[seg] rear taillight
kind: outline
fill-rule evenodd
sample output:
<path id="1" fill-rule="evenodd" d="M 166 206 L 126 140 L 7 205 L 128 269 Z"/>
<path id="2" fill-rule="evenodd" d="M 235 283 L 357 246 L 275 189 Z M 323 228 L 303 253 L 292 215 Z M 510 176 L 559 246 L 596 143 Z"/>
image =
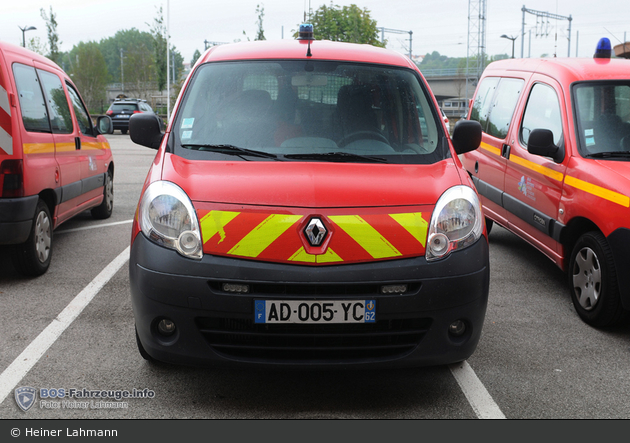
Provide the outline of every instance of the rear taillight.
<path id="1" fill-rule="evenodd" d="M 142 111 L 136 110 L 132 112 L 134 113 L 132 114 L 142 113 Z"/>
<path id="2" fill-rule="evenodd" d="M 24 193 L 23 182 L 23 167 L 22 160 L 18 159 L 12 160 L 4 160 L 0 166 L 0 177 L 1 193 L 2 197 L 7 198 L 23 197 Z"/>
<path id="3" fill-rule="evenodd" d="M 108 110 L 106 113 L 106 115 L 112 115 L 113 113 L 113 111 L 112 110 Z"/>

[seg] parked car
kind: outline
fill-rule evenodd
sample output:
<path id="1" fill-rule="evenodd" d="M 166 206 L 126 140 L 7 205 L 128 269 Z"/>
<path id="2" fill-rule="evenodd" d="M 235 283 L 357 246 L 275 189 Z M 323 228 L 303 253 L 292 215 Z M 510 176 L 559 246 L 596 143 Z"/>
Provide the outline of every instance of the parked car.
<path id="1" fill-rule="evenodd" d="M 446 115 L 442 109 L 440 109 L 441 114 L 442 118 L 443 121 L 445 125 L 447 130 L 450 131 L 450 125 L 448 117 Z"/>
<path id="2" fill-rule="evenodd" d="M 213 47 L 198 62 L 183 88 L 170 125 L 163 135 L 155 116 L 136 113 L 129 121 L 132 141 L 158 150 L 142 191 L 133 227 L 129 267 L 132 302 L 140 354 L 146 359 L 182 364 L 335 367 L 380 367 L 434 365 L 465 361 L 478 345 L 486 310 L 489 280 L 489 255 L 481 208 L 472 183 L 456 155 L 478 147 L 482 133 L 478 122 L 465 121 L 455 127 L 452 141 L 446 133 L 435 98 L 415 65 L 399 53 L 366 45 L 312 40 L 308 27 L 301 27 L 300 39 L 238 43 Z"/>
<path id="3" fill-rule="evenodd" d="M 480 150 L 463 154 L 463 164 L 471 175 L 480 194 L 488 229 L 496 222 L 536 247 L 567 273 L 568 286 L 577 313 L 588 324 L 602 328 L 619 322 L 630 308 L 630 152 L 630 60 L 610 59 L 610 43 L 604 39 L 594 58 L 512 59 L 491 63 L 484 72 L 474 96 L 469 118 L 480 122 L 484 131 Z"/>
<path id="4" fill-rule="evenodd" d="M 8 245 L 16 270 L 25 275 L 41 275 L 49 268 L 53 250 L 53 230 L 69 219 L 85 210 L 91 210 L 93 218 L 104 219 L 111 215 L 113 207 L 113 184 L 114 164 L 109 144 L 102 134 L 112 133 L 111 119 L 107 116 L 99 117 L 94 125 L 77 89 L 68 76 L 49 59 L 17 46 L 0 41 L 0 245 Z"/>
<path id="5" fill-rule="evenodd" d="M 133 114 L 142 113 L 146 113 L 155 115 L 155 113 L 151 106 L 144 100 L 132 98 L 116 98 L 106 112 L 106 115 L 110 116 L 112 120 L 114 130 L 120 130 L 122 134 L 127 134 L 129 126 L 129 119 Z"/>

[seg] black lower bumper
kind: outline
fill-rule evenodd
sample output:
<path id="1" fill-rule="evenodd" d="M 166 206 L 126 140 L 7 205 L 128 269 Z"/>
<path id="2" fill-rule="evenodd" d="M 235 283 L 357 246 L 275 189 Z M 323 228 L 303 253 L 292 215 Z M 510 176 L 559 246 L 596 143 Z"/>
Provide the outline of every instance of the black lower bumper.
<path id="1" fill-rule="evenodd" d="M 424 258 L 407 259 L 358 264 L 314 267 L 261 262 L 205 255 L 201 261 L 185 259 L 175 252 L 153 244 L 140 234 L 132 244 L 130 262 L 131 297 L 138 335 L 146 352 L 157 360 L 178 364 L 201 365 L 242 365 L 332 367 L 394 367 L 448 364 L 464 360 L 474 352 L 479 340 L 486 312 L 489 284 L 488 243 L 484 240 L 439 262 L 428 264 Z M 295 324 L 254 324 L 254 300 L 376 300 L 376 323 L 311 325 Z M 382 284 L 406 283 L 409 291 L 402 295 L 384 295 L 379 292 Z M 248 294 L 229 294 L 222 291 L 222 282 L 249 284 L 251 289 Z M 167 338 L 158 332 L 157 323 L 163 317 L 175 322 L 176 332 Z M 464 321 L 466 332 L 457 336 L 449 333 L 449 325 L 458 320 Z"/>
<path id="2" fill-rule="evenodd" d="M 0 199 L 0 245 L 19 244 L 23 243 L 28 239 L 31 229 L 39 196 L 36 195 L 27 197 L 17 198 Z"/>

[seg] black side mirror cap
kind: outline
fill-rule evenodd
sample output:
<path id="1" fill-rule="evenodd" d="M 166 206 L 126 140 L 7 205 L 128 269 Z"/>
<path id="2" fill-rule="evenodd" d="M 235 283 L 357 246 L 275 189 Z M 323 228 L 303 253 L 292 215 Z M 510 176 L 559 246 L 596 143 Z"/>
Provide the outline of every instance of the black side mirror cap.
<path id="1" fill-rule="evenodd" d="M 159 149 L 164 135 L 161 130 L 161 124 L 160 119 L 156 114 L 141 113 L 131 115 L 129 122 L 129 131 L 131 140 L 135 143 L 144 146 L 154 149 Z"/>
<path id="2" fill-rule="evenodd" d="M 465 120 L 463 119 L 456 122 L 451 139 L 455 150 L 458 155 L 475 150 L 480 146 L 482 137 L 482 129 L 480 123 L 474 120 Z"/>
<path id="3" fill-rule="evenodd" d="M 552 158 L 556 163 L 561 163 L 564 157 L 564 153 L 562 149 L 554 144 L 553 133 L 548 129 L 539 129 L 541 128 L 532 130 L 527 141 L 527 148 L 529 153 L 536 155 Z"/>
<path id="4" fill-rule="evenodd" d="M 113 132 L 113 124 L 111 119 L 112 118 L 107 115 L 103 115 L 105 116 L 99 116 L 96 121 L 96 130 L 97 130 L 99 134 L 112 134 Z"/>

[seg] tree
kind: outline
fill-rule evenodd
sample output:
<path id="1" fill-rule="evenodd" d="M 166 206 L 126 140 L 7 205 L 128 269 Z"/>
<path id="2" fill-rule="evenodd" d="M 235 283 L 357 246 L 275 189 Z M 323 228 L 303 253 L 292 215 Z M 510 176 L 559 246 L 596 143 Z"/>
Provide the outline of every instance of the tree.
<path id="1" fill-rule="evenodd" d="M 30 38 L 27 42 L 27 49 L 28 49 L 41 55 L 45 55 L 46 51 L 46 49 L 45 44 L 41 43 L 41 41 L 39 37 L 32 37 L 34 38 Z"/>
<path id="2" fill-rule="evenodd" d="M 106 91 L 108 79 L 107 65 L 97 42 L 91 41 L 89 42 L 81 42 L 73 48 L 70 54 L 70 59 L 75 59 L 70 75 L 78 89 L 80 90 L 88 108 L 93 110 L 98 108 L 106 99 Z"/>
<path id="3" fill-rule="evenodd" d="M 160 5 L 150 31 L 153 37 L 154 42 L 153 42 L 155 66 L 156 77 L 158 89 L 159 91 L 163 91 L 166 87 L 167 79 L 167 31 L 164 23 L 162 7 Z"/>
<path id="4" fill-rule="evenodd" d="M 318 8 L 312 16 L 311 21 L 314 27 L 314 38 L 318 40 L 326 40 L 366 44 L 380 47 L 384 47 L 386 43 L 379 40 L 379 33 L 377 27 L 377 22 L 370 17 L 370 11 L 366 8 L 361 9 L 357 5 L 353 4 L 342 7 L 335 5 L 331 2 L 330 6 L 323 5 Z"/>
<path id="5" fill-rule="evenodd" d="M 141 47 L 153 49 L 153 37 L 150 33 L 133 28 L 125 30 L 120 30 L 113 36 L 100 41 L 99 46 L 106 62 L 110 82 L 120 82 L 124 79 L 125 83 L 131 79 L 133 75 L 132 70 L 150 70 L 150 81 L 154 80 L 153 62 L 152 58 L 150 66 L 132 66 L 128 56 L 130 52 L 134 52 L 134 48 Z M 123 75 L 121 77 L 121 64 L 122 64 Z M 121 61 L 121 51 L 122 49 L 123 60 Z"/>
<path id="6" fill-rule="evenodd" d="M 57 64 L 61 64 L 61 55 L 59 51 L 59 45 L 62 43 L 59 39 L 57 28 L 56 14 L 52 11 L 52 6 L 50 6 L 50 12 L 49 16 L 43 8 L 40 9 L 40 13 L 46 24 L 49 48 L 49 52 L 47 57 Z"/>
<path id="7" fill-rule="evenodd" d="M 194 66 L 197 61 L 201 56 L 200 50 L 196 49 L 191 60 L 191 67 Z"/>
<path id="8" fill-rule="evenodd" d="M 263 27 L 264 9 L 264 4 L 263 6 L 257 5 L 256 9 L 256 13 L 258 17 L 258 19 L 256 23 L 258 27 L 257 34 L 255 40 L 266 40 L 264 33 Z"/>

